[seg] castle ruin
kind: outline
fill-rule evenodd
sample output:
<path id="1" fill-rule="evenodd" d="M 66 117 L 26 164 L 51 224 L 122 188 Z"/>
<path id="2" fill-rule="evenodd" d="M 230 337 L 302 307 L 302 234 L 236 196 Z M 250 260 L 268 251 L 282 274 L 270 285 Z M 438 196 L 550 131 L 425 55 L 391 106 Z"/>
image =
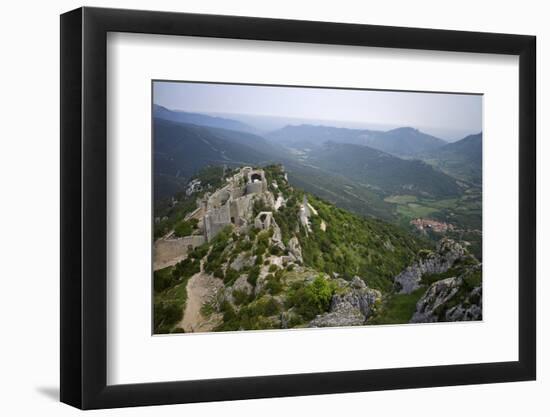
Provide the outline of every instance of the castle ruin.
<path id="1" fill-rule="evenodd" d="M 260 169 L 256 170 L 250 167 L 245 167 L 228 180 L 227 185 L 210 195 L 206 195 L 201 202 L 204 214 L 204 230 L 207 241 L 211 241 L 222 229 L 231 224 L 239 227 L 248 225 L 252 211 L 253 197 L 268 190 L 267 183 L 264 171 Z"/>
<path id="2" fill-rule="evenodd" d="M 256 217 L 254 222 L 254 226 L 258 229 L 262 230 L 266 230 L 270 228 L 272 223 L 273 221 L 274 223 L 272 212 L 268 211 L 261 211 Z"/>

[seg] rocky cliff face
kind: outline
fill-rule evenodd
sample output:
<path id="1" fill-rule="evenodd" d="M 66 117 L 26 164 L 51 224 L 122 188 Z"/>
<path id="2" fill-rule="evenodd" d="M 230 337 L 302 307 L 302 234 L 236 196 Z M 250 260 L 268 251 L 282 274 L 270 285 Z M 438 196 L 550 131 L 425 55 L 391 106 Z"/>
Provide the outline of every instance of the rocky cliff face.
<path id="1" fill-rule="evenodd" d="M 297 262 L 302 263 L 303 261 L 302 252 L 300 244 L 297 238 L 293 237 L 289 240 L 288 245 L 289 255 L 291 255 Z"/>
<path id="2" fill-rule="evenodd" d="M 374 289 L 368 288 L 362 279 L 356 276 L 349 283 L 341 279 L 338 280 L 339 289 L 333 296 L 331 300 L 329 312 L 318 316 L 310 322 L 308 327 L 330 327 L 363 325 L 376 307 L 376 305 L 381 299 L 381 295 L 380 291 Z"/>
<path id="3" fill-rule="evenodd" d="M 457 260 L 465 256 L 467 251 L 458 243 L 451 239 L 445 238 L 438 242 L 435 252 L 421 252 L 419 260 L 404 270 L 394 278 L 394 284 L 396 292 L 403 294 L 409 294 L 419 288 L 423 274 L 438 274 L 443 273 L 449 270 Z"/>
<path id="4" fill-rule="evenodd" d="M 476 278 L 480 273 L 481 266 L 477 266 L 469 268 L 459 276 L 451 277 L 434 282 L 427 290 L 418 302 L 416 306 L 416 310 L 410 321 L 412 323 L 426 323 L 442 321 L 469 321 L 482 319 L 482 290 L 481 283 Z"/>

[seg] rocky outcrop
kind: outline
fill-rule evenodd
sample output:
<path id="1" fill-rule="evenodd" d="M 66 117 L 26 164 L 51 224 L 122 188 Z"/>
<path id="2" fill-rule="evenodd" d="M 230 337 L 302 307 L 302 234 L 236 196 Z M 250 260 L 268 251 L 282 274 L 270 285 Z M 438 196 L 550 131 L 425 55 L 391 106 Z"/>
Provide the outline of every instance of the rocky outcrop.
<path id="1" fill-rule="evenodd" d="M 302 263 L 303 263 L 302 250 L 299 242 L 297 238 L 298 237 L 292 237 L 289 241 L 287 246 L 290 254 L 295 258 L 297 262 Z"/>
<path id="2" fill-rule="evenodd" d="M 470 290 L 465 281 L 465 277 L 479 269 L 474 268 L 459 277 L 451 277 L 437 281 L 430 286 L 425 293 L 417 303 L 415 312 L 410 321 L 412 323 L 428 323 L 442 321 L 469 321 L 482 319 L 482 287 L 478 286 Z"/>
<path id="3" fill-rule="evenodd" d="M 364 324 L 366 320 L 372 313 L 375 306 L 381 299 L 381 293 L 377 290 L 368 288 L 362 279 L 356 276 L 350 283 L 342 284 L 343 280 L 339 280 L 338 284 L 339 288 L 331 300 L 329 312 L 318 316 L 309 323 L 309 327 L 327 327 L 350 326 L 355 326 Z"/>
<path id="4" fill-rule="evenodd" d="M 354 326 L 358 326 L 365 323 L 365 316 L 361 314 L 360 310 L 346 303 L 340 305 L 334 310 L 319 316 L 310 322 L 308 327 L 331 327 Z"/>
<path id="5" fill-rule="evenodd" d="M 280 210 L 278 209 L 286 205 L 286 201 L 282 195 L 279 195 L 276 200 L 274 204 L 274 207 L 275 211 Z"/>
<path id="6" fill-rule="evenodd" d="M 421 299 L 417 302 L 416 311 L 410 321 L 412 323 L 426 323 L 438 321 L 439 314 L 441 309 L 449 300 L 455 296 L 462 284 L 462 279 L 455 277 L 451 277 L 436 282 L 431 285 Z"/>
<path id="7" fill-rule="evenodd" d="M 381 297 L 381 293 L 377 290 L 372 289 L 367 287 L 363 280 L 356 276 L 351 282 L 348 288 L 345 289 L 343 293 L 334 295 L 331 301 L 331 311 L 338 310 L 341 305 L 348 304 L 359 309 L 361 313 L 365 318 L 369 317 L 375 304 Z"/>
<path id="8" fill-rule="evenodd" d="M 256 258 L 255 256 L 251 256 L 245 253 L 240 253 L 233 261 L 230 265 L 230 269 L 231 268 L 237 271 L 241 271 L 241 269 L 253 266 Z"/>
<path id="9" fill-rule="evenodd" d="M 470 293 L 464 303 L 455 306 L 447 310 L 445 314 L 445 321 L 473 321 L 482 320 L 482 287 L 475 287 Z"/>
<path id="10" fill-rule="evenodd" d="M 271 223 L 271 227 L 273 231 L 273 234 L 271 238 L 271 243 L 272 245 L 277 247 L 283 252 L 287 249 L 282 241 L 282 233 L 280 228 L 274 219 L 273 219 Z M 301 254 L 301 249 L 300 252 Z"/>
<path id="11" fill-rule="evenodd" d="M 465 256 L 466 252 L 464 248 L 458 243 L 451 239 L 445 238 L 438 242 L 435 252 L 421 252 L 421 259 L 405 269 L 398 275 L 394 279 L 395 290 L 399 293 L 408 294 L 419 288 L 423 274 L 438 274 L 443 273 L 449 270 L 457 260 Z"/>
<path id="12" fill-rule="evenodd" d="M 242 292 L 247 294 L 251 294 L 253 290 L 253 288 L 251 284 L 247 281 L 247 275 L 241 275 L 235 282 L 232 287 L 232 291 L 237 291 Z"/>

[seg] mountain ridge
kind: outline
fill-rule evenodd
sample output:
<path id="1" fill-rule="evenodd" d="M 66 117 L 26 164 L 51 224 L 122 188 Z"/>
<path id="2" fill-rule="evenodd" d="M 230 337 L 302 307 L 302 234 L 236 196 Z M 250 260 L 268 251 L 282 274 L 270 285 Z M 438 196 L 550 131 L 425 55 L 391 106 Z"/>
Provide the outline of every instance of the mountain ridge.
<path id="1" fill-rule="evenodd" d="M 249 133 L 241 132 L 237 135 L 228 130 L 172 121 L 160 118 L 153 118 L 153 125 L 155 142 L 154 147 L 155 199 L 164 198 L 183 190 L 176 178 L 183 178 L 185 181 L 201 168 L 213 164 L 226 164 L 233 165 L 266 163 L 272 161 L 272 156 L 259 150 L 253 141 L 262 141 L 265 148 L 269 150 L 270 146 L 266 140 Z M 228 140 L 227 135 L 231 136 L 233 140 Z"/>
<path id="2" fill-rule="evenodd" d="M 443 171 L 462 180 L 469 181 L 477 185 L 481 185 L 482 179 L 482 133 L 469 135 L 462 139 L 426 153 L 419 155 L 419 157 Z"/>
<path id="3" fill-rule="evenodd" d="M 338 173 L 358 182 L 369 185 L 383 195 L 398 194 L 410 194 L 427 197 L 457 196 L 460 192 L 460 188 L 455 179 L 442 172 L 435 170 L 431 165 L 419 160 L 407 160 L 367 146 L 344 143 L 327 142 L 307 153 L 307 161 L 328 171 Z"/>
<path id="4" fill-rule="evenodd" d="M 355 129 L 317 125 L 300 124 L 302 125 L 288 125 L 283 128 L 269 133 L 266 137 L 283 145 L 290 147 L 302 148 L 318 146 L 328 140 L 340 143 L 345 143 L 368 146 L 372 148 L 386 152 L 399 157 L 410 157 L 422 152 L 445 146 L 448 142 L 434 136 L 424 133 L 414 127 L 401 127 L 386 131 L 362 129 Z"/>
<path id="5" fill-rule="evenodd" d="M 188 112 L 180 110 L 173 110 L 157 104 L 153 104 L 152 115 L 153 113 L 153 118 L 159 118 L 175 122 L 193 124 L 201 126 L 217 128 L 222 128 L 239 131 L 250 133 L 257 133 L 257 129 L 242 122 L 227 118 L 208 115 L 202 113 Z"/>

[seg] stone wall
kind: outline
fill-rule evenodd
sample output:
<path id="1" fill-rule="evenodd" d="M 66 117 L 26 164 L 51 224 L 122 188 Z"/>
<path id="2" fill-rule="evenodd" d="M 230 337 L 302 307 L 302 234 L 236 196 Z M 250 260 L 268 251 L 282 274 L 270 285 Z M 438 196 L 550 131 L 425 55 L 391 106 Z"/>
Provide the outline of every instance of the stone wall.
<path id="1" fill-rule="evenodd" d="M 170 239 L 160 239 L 155 242 L 154 247 L 154 252 L 153 269 L 156 270 L 171 266 L 186 258 L 189 247 L 195 248 L 205 243 L 205 237 L 202 235 L 194 235 L 180 238 Z"/>
<path id="2" fill-rule="evenodd" d="M 246 193 L 248 194 L 261 193 L 263 190 L 263 183 L 260 181 L 256 181 L 258 182 L 252 182 L 247 184 L 246 187 Z"/>
<path id="3" fill-rule="evenodd" d="M 208 241 L 211 241 L 223 228 L 231 223 L 230 203 L 228 203 L 223 206 L 219 208 L 212 208 L 208 210 L 204 218 L 204 223 L 205 233 Z"/>
<path id="4" fill-rule="evenodd" d="M 217 191 L 208 198 L 208 207 L 218 207 L 222 206 L 229 200 L 231 196 L 231 192 L 229 187 L 227 186 Z"/>

